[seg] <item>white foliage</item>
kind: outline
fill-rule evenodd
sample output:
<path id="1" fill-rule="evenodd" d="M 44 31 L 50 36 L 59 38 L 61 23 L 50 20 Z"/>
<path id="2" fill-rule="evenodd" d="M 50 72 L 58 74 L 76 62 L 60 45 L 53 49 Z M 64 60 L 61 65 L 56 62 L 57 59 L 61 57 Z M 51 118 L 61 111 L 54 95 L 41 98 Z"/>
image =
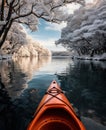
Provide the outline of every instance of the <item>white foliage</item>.
<path id="1" fill-rule="evenodd" d="M 78 50 L 82 51 L 81 54 L 87 54 L 91 55 L 92 51 L 95 51 L 95 53 L 100 53 L 98 52 L 99 50 L 101 54 L 102 52 L 103 54 L 105 50 L 106 51 L 106 16 L 106 0 L 103 0 L 96 2 L 96 4 L 88 8 L 86 8 L 87 6 L 76 11 L 75 12 L 73 16 L 72 15 L 68 18 L 68 22 L 66 27 L 62 30 L 61 39 L 57 41 L 56 40 L 56 44 L 60 44 L 61 43 L 69 48 L 73 48 L 78 51 Z"/>
<path id="2" fill-rule="evenodd" d="M 64 6 L 62 5 L 72 2 L 70 3 L 75 2 L 71 0 L 66 0 L 65 4 L 64 1 L 65 0 L 14 0 L 14 3 L 13 0 L 7 0 L 7 5 L 5 6 L 4 13 L 5 15 L 4 20 L 6 20 L 10 8 L 9 7 L 13 1 L 12 9 L 13 9 L 11 17 L 11 19 L 13 19 L 18 22 L 25 23 L 23 24 L 29 25 L 30 29 L 36 30 L 35 29 L 37 28 L 32 25 L 34 25 L 35 22 L 35 26 L 39 23 L 38 22 L 37 18 L 43 18 L 48 21 L 54 21 L 54 22 L 66 19 L 65 16 L 65 15 L 62 9 L 61 10 L 61 6 Z M 78 0 L 78 2 L 80 1 L 84 1 L 82 0 Z M 76 0 L 74 1 L 76 2 Z M 30 22 L 29 20 L 30 18 Z M 24 15 L 26 16 L 23 16 Z"/>

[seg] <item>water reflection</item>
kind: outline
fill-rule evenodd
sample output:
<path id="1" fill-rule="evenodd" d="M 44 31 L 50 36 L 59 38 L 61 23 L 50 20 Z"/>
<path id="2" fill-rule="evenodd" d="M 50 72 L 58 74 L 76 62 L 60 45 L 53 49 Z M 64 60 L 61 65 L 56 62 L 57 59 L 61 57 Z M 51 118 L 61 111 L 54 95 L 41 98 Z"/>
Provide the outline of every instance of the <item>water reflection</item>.
<path id="1" fill-rule="evenodd" d="M 33 76 L 34 73 L 35 75 L 35 72 L 39 70 L 39 68 L 50 62 L 51 62 L 51 57 L 41 57 L 37 58 L 39 57 L 31 58 L 27 57 L 27 58 L 14 59 L 14 63 L 17 69 L 18 68 L 19 70 L 19 67 L 21 71 L 26 74 L 28 80 L 31 80 Z"/>
<path id="2" fill-rule="evenodd" d="M 106 125 L 106 93 L 105 95 L 106 89 L 106 63 L 104 62 L 92 62 L 78 61 L 78 60 L 74 62 L 74 68 L 70 63 L 70 65 L 67 69 L 67 73 L 65 74 L 57 74 L 58 78 L 60 79 L 61 85 L 66 94 L 69 99 L 73 104 L 79 111 L 79 115 L 82 116 L 87 117 L 86 120 L 90 118 L 100 124 Z M 101 129 L 103 129 L 102 127 Z"/>
<path id="3" fill-rule="evenodd" d="M 16 98 L 21 95 L 22 92 L 27 88 L 28 88 L 28 86 L 27 82 L 32 79 L 33 75 L 37 71 L 38 71 L 40 67 L 44 65 L 45 63 L 50 62 L 51 58 L 49 57 L 44 57 L 42 58 L 38 58 L 40 59 L 36 58 L 31 59 L 29 58 L 24 58 L 16 59 L 13 61 L 4 61 L 0 62 L 0 70 L 1 80 L 4 84 L 6 89 L 8 92 L 10 97 L 15 98 Z"/>
<path id="4" fill-rule="evenodd" d="M 11 129 L 15 128 L 15 113 L 14 108 L 15 108 L 12 102 L 11 103 L 11 98 L 9 97 L 8 92 L 7 92 L 5 87 L 3 83 L 0 81 L 0 130 L 4 130 Z"/>
<path id="5" fill-rule="evenodd" d="M 54 79 L 58 81 L 59 82 L 56 74 L 59 73 L 57 74 L 62 73 L 66 73 L 66 69 L 69 63 L 73 64 L 73 61 L 68 58 L 64 59 L 54 59 L 54 57 L 51 61 L 51 62 L 46 63 L 44 66 L 40 67 L 38 72 L 36 72 L 32 79 L 32 81 L 31 79 L 28 83 L 29 88 L 34 88 L 43 90 L 47 91 L 46 90 L 52 81 Z"/>
<path id="6" fill-rule="evenodd" d="M 33 77 L 33 73 L 35 76 L 36 71 L 38 71 L 40 67 L 41 67 L 47 63 L 48 63 L 52 60 L 51 59 L 50 57 L 44 57 L 42 58 L 37 58 L 29 59 L 31 58 L 14 59 L 14 61 L 1 61 L 0 64 L 0 130 L 5 130 L 9 129 L 14 130 L 22 130 L 26 129 L 26 127 L 37 106 L 39 99 L 40 95 L 38 91 L 35 89 L 30 89 L 24 92 L 24 94 L 22 94 L 24 90 L 28 88 L 28 86 L 27 82 L 31 80 Z"/>
<path id="7" fill-rule="evenodd" d="M 74 107 L 78 109 L 79 114 L 82 118 L 82 120 L 86 126 L 87 130 L 105 130 L 106 128 L 104 125 L 106 125 L 106 98 L 105 94 L 106 90 L 105 85 L 106 87 L 106 63 L 104 62 L 95 62 L 73 61 L 70 59 L 52 59 L 49 57 L 45 57 L 47 58 L 38 58 L 40 59 L 35 58 L 31 59 L 27 58 L 19 59 L 12 61 L 6 61 L 0 62 L 0 73 L 1 77 L 0 88 L 0 130 L 7 130 L 7 126 L 12 130 L 25 130 L 33 115 L 39 103 L 47 88 L 53 79 L 55 78 L 61 86 L 67 96 Z"/>

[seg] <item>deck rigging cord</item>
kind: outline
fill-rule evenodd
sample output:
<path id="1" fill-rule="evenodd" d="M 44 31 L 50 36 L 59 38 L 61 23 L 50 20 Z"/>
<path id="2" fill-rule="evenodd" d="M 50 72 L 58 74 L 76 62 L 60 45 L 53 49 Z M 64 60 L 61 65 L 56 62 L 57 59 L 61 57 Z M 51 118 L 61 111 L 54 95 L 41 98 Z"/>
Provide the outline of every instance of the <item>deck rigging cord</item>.
<path id="1" fill-rule="evenodd" d="M 45 94 L 48 94 L 52 97 L 50 98 L 41 105 L 41 106 L 32 117 L 33 119 L 35 117 L 45 104 L 51 100 L 51 99 L 55 97 L 56 98 L 62 102 L 69 107 L 76 116 L 80 119 L 80 118 L 75 112 L 72 108 L 71 106 L 61 99 L 56 96 L 59 95 L 61 93 L 63 93 L 63 91 L 59 89 L 58 90 L 55 86 L 53 87 L 48 91 L 47 90 Z M 53 94 L 53 90 L 55 93 L 56 94 Z"/>

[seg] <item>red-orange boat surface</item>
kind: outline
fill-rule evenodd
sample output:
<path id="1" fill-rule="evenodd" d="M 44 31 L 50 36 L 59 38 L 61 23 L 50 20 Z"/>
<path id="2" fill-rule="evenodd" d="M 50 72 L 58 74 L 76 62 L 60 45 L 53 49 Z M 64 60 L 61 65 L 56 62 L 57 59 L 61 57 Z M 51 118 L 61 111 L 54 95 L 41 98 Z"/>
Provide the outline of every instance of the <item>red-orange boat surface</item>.
<path id="1" fill-rule="evenodd" d="M 52 81 L 51 85 L 50 86 L 45 94 L 38 107 L 36 111 L 33 119 L 29 125 L 27 129 L 28 130 L 59 130 L 85 130 L 85 128 L 83 124 L 78 118 L 76 115 L 72 106 L 66 97 L 63 92 L 60 88 L 56 81 Z"/>

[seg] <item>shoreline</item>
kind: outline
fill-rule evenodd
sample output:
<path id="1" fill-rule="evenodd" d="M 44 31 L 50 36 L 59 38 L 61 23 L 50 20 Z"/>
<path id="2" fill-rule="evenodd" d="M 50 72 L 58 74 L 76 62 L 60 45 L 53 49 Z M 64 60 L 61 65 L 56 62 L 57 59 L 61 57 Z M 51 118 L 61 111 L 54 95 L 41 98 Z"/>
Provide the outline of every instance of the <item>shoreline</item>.
<path id="1" fill-rule="evenodd" d="M 106 55 L 102 56 L 96 56 L 92 57 L 86 56 L 72 56 L 72 59 L 84 60 L 95 61 L 106 61 Z"/>
<path id="2" fill-rule="evenodd" d="M 91 57 L 87 56 L 70 56 L 72 55 L 66 56 L 62 56 L 58 55 L 60 56 L 56 55 L 58 56 L 53 56 L 51 55 L 52 58 L 64 58 L 62 59 L 66 58 L 70 58 L 74 60 L 83 60 L 87 61 L 85 60 L 92 61 L 106 61 L 106 53 L 103 58 L 103 56 L 100 56 Z M 14 56 L 10 55 L 0 55 L 0 61 L 5 60 L 12 60 L 12 57 Z M 17 55 L 17 58 L 33 58 L 36 56 L 28 57 L 18 57 Z M 44 56 L 39 56 L 42 57 Z"/>
<path id="3" fill-rule="evenodd" d="M 0 55 L 0 61 L 5 60 L 12 60 L 12 55 Z"/>

